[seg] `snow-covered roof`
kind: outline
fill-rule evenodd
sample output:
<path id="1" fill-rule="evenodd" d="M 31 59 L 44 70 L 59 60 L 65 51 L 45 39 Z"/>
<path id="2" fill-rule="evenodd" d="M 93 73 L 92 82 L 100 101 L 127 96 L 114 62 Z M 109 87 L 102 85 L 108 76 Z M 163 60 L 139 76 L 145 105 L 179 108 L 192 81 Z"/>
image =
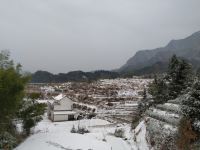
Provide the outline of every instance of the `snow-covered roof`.
<path id="1" fill-rule="evenodd" d="M 54 100 L 58 100 L 58 101 L 64 98 L 65 97 L 67 97 L 63 94 L 59 94 L 59 95 L 54 97 L 53 96 Z"/>
<path id="2" fill-rule="evenodd" d="M 64 114 L 68 115 L 72 114 L 76 114 L 78 112 L 72 111 L 56 111 L 55 110 L 54 115 L 64 115 Z"/>
<path id="3" fill-rule="evenodd" d="M 53 100 L 48 100 L 44 99 L 46 100 L 41 99 L 37 99 L 39 100 L 35 100 L 39 103 L 47 104 L 48 102 L 53 103 Z"/>
<path id="4" fill-rule="evenodd" d="M 93 105 L 86 104 L 82 103 L 74 102 L 74 104 L 82 105 L 83 106 L 87 106 L 89 108 L 93 109 L 97 109 L 97 107 Z"/>

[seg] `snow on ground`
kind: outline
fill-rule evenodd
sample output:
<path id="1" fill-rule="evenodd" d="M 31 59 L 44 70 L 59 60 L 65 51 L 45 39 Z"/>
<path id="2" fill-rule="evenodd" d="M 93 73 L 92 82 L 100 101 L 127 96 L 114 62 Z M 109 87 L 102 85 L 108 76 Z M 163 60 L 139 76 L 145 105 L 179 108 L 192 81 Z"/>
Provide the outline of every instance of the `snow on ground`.
<path id="1" fill-rule="evenodd" d="M 170 106 L 179 108 L 181 106 L 178 104 L 166 103 L 163 105 L 169 106 L 170 108 Z"/>
<path id="2" fill-rule="evenodd" d="M 131 132 L 130 125 L 126 124 L 116 125 L 117 124 L 112 124 L 104 120 L 99 119 L 83 120 L 77 121 L 55 122 L 54 123 L 50 121 L 45 117 L 40 123 L 39 121 L 38 125 L 33 129 L 33 134 L 17 147 L 15 150 L 44 150 L 48 149 L 49 150 L 138 150 L 137 145 L 138 144 L 139 149 L 142 145 L 142 149 L 146 143 L 143 143 L 145 139 L 144 135 L 145 129 L 145 125 L 140 123 L 141 128 L 142 128 L 140 132 L 137 136 L 139 141 L 135 143 L 133 139 L 133 133 Z M 91 132 L 83 135 L 70 132 L 73 126 L 77 127 L 78 125 L 83 127 L 83 126 L 89 129 Z M 125 136 L 127 140 L 121 139 L 123 138 L 118 138 L 113 135 L 116 128 L 124 128 L 125 132 Z M 104 138 L 107 141 L 103 141 Z M 145 148 L 141 150 L 146 150 Z"/>
<path id="3" fill-rule="evenodd" d="M 162 110 L 157 109 L 153 109 L 153 112 L 161 115 L 170 117 L 179 118 L 180 116 L 180 115 L 175 113 Z"/>
<path id="4" fill-rule="evenodd" d="M 106 121 L 98 119 L 88 120 L 77 121 L 65 122 L 59 122 L 53 123 L 48 120 L 46 118 L 38 124 L 35 128 L 34 130 L 34 134 L 32 135 L 20 145 L 15 149 L 18 150 L 35 150 L 39 149 L 44 150 L 48 149 L 49 150 L 63 150 L 61 149 L 68 150 L 76 150 L 78 149 L 87 150 L 91 149 L 96 150 L 109 150 L 111 149 L 111 145 L 107 143 L 100 140 L 94 139 L 96 138 L 91 138 L 90 136 L 78 134 L 74 134 L 70 133 L 70 131 L 73 125 L 78 125 L 79 123 L 82 127 L 83 126 L 105 125 L 110 124 Z"/>
<path id="5" fill-rule="evenodd" d="M 121 97 L 125 96 L 126 97 L 131 97 L 138 96 L 138 95 L 137 91 L 135 91 L 131 89 L 127 90 L 122 90 L 118 91 L 118 96 Z"/>
<path id="6" fill-rule="evenodd" d="M 138 149 L 139 150 L 148 150 L 150 149 L 147 142 L 145 136 L 146 138 L 146 126 L 144 121 L 142 121 L 142 123 L 141 121 L 137 127 L 136 126 L 135 133 L 137 134 L 136 139 L 136 146 Z"/>
<path id="7" fill-rule="evenodd" d="M 111 143 L 112 147 L 112 150 L 131 150 L 130 144 L 129 146 L 126 142 L 127 141 L 123 141 L 119 138 L 114 138 L 111 136 L 109 136 L 106 138 L 107 142 Z"/>

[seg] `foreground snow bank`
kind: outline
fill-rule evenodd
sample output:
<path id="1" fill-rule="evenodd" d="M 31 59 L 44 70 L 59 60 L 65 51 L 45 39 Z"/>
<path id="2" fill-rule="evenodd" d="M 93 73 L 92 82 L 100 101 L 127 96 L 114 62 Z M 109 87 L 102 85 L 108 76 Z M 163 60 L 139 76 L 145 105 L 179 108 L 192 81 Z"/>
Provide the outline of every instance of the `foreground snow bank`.
<path id="1" fill-rule="evenodd" d="M 70 131 L 73 125 L 78 126 L 78 125 L 90 127 L 88 126 L 105 125 L 109 124 L 109 122 L 102 120 L 99 119 L 87 120 L 78 121 L 62 122 L 51 123 L 48 119 L 44 118 L 44 120 L 39 123 L 35 128 L 34 130 L 34 134 L 30 136 L 27 140 L 16 148 L 16 150 L 35 150 L 39 149 L 44 150 L 48 149 L 49 150 L 62 150 L 60 149 L 69 150 L 74 150 L 79 149 L 86 150 L 90 149 L 97 150 L 109 150 L 111 149 L 111 145 L 107 143 L 90 137 L 85 134 L 84 135 L 78 134 L 74 134 L 70 133 Z"/>
<path id="2" fill-rule="evenodd" d="M 65 131 L 64 132 L 60 132 L 56 134 L 54 133 L 49 133 L 43 134 L 45 133 L 39 133 L 34 135 L 29 138 L 22 144 L 17 148 L 15 149 L 18 150 L 38 150 L 36 149 L 45 150 L 62 150 L 60 149 L 68 150 L 72 150 L 81 149 L 86 150 L 90 149 L 99 150 L 110 150 L 111 148 L 112 147 L 108 144 L 102 141 L 99 141 L 91 138 L 84 135 L 76 134 L 70 134 Z"/>
<path id="3" fill-rule="evenodd" d="M 98 119 L 85 120 L 77 121 L 55 122 L 55 123 L 50 122 L 47 118 L 44 118 L 35 128 L 33 131 L 33 135 L 26 139 L 22 144 L 18 146 L 15 150 L 39 150 L 37 149 L 44 150 L 100 150 L 138 150 L 135 143 L 133 141 L 130 125 L 126 124 L 120 125 L 112 124 L 104 120 Z M 83 135 L 70 132 L 73 126 L 83 126 L 89 129 L 91 132 Z M 113 134 L 116 128 L 120 127 L 125 129 L 126 135 L 127 140 L 122 139 L 120 138 L 116 138 Z M 143 136 L 143 131 L 142 134 L 138 134 Z M 143 143 L 140 143 L 140 145 L 143 145 Z M 141 140 L 140 142 L 144 141 L 139 138 Z"/>

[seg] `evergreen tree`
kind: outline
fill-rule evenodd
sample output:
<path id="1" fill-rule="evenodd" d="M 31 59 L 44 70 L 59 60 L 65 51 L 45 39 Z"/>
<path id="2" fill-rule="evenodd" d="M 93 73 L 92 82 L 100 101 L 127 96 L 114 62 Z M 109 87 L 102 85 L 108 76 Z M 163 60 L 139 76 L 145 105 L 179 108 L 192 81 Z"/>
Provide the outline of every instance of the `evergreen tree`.
<path id="1" fill-rule="evenodd" d="M 21 74 L 20 73 L 21 66 L 19 65 L 15 66 L 13 63 L 13 61 L 9 59 L 9 52 L 5 51 L 1 51 L 3 52 L 0 52 L 0 133 L 10 129 L 9 128 L 13 118 L 14 118 L 18 109 L 19 105 L 22 100 L 24 95 L 24 90 L 26 82 L 27 84 L 28 78 L 28 77 Z"/>
<path id="2" fill-rule="evenodd" d="M 143 97 L 138 103 L 138 112 L 139 114 L 138 115 L 133 117 L 132 119 L 131 128 L 133 129 L 138 125 L 139 121 L 141 118 L 143 114 L 147 109 L 149 106 L 147 95 L 147 93 L 146 86 L 143 91 Z"/>
<path id="3" fill-rule="evenodd" d="M 146 102 L 147 100 L 147 93 L 146 86 L 143 91 L 143 101 Z"/>
<path id="4" fill-rule="evenodd" d="M 200 78 L 200 68 L 198 68 L 196 72 L 196 75 L 199 80 Z"/>
<path id="5" fill-rule="evenodd" d="M 10 60 L 10 52 L 6 50 L 2 50 L 0 53 L 0 68 L 2 69 L 6 69 L 11 68 L 15 65 L 14 64 L 12 60 Z"/>
<path id="6" fill-rule="evenodd" d="M 178 59 L 175 54 L 171 59 L 170 63 L 169 64 L 168 73 L 166 79 L 167 79 L 169 83 L 168 85 L 169 93 L 169 97 L 170 99 L 174 99 L 178 97 L 179 95 L 183 94 L 183 93 L 189 86 L 190 88 L 193 81 L 193 75 L 192 66 L 185 61 L 186 60 L 180 59 Z"/>
<path id="7" fill-rule="evenodd" d="M 154 101 L 153 104 L 158 104 L 165 103 L 168 99 L 168 89 L 165 79 L 161 78 L 158 78 L 155 74 L 154 80 L 149 86 L 149 90 L 147 91 L 151 94 Z"/>
<path id="8" fill-rule="evenodd" d="M 147 92 L 145 87 L 143 93 L 143 98 L 141 100 L 138 104 L 138 108 L 140 115 L 145 112 L 149 104 L 148 103 L 147 96 Z"/>
<path id="9" fill-rule="evenodd" d="M 24 95 L 24 91 L 25 85 L 28 81 L 29 77 L 20 73 L 21 71 L 21 65 L 14 65 L 13 61 L 12 60 L 11 61 L 9 56 L 10 56 L 8 51 L 1 51 L 0 54 L 0 149 L 7 149 L 5 150 L 13 149 L 16 145 L 19 139 L 16 138 L 16 132 L 13 123 L 13 119 L 16 118 L 16 112 L 18 111 L 20 104 L 23 99 Z"/>
<path id="10" fill-rule="evenodd" d="M 192 66 L 182 59 L 178 59 L 175 54 L 173 56 L 170 61 L 167 74 L 164 78 L 162 77 L 158 78 L 157 76 L 154 77 L 154 81 L 149 86 L 149 92 L 152 96 L 154 101 L 154 104 L 158 104 L 163 103 L 170 99 L 174 99 L 183 94 L 186 90 L 190 88 L 193 82 L 194 77 L 193 75 Z"/>

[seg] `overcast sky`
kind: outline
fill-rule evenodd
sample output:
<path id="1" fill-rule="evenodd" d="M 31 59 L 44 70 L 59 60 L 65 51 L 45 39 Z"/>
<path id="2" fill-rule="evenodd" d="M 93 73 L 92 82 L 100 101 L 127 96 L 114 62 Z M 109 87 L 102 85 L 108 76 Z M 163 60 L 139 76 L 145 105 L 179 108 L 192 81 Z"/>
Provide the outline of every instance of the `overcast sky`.
<path id="1" fill-rule="evenodd" d="M 200 0 L 0 0 L 0 50 L 7 49 L 11 50 L 12 57 L 16 62 L 20 62 L 25 70 L 33 72 L 37 70 L 46 70 L 55 73 L 62 72 L 66 72 L 74 70 L 81 70 L 88 71 L 102 69 L 114 69 L 119 67 L 125 63 L 130 57 L 134 55 L 136 51 L 143 49 L 148 49 L 165 46 L 170 40 L 184 38 L 192 33 L 200 30 Z"/>

